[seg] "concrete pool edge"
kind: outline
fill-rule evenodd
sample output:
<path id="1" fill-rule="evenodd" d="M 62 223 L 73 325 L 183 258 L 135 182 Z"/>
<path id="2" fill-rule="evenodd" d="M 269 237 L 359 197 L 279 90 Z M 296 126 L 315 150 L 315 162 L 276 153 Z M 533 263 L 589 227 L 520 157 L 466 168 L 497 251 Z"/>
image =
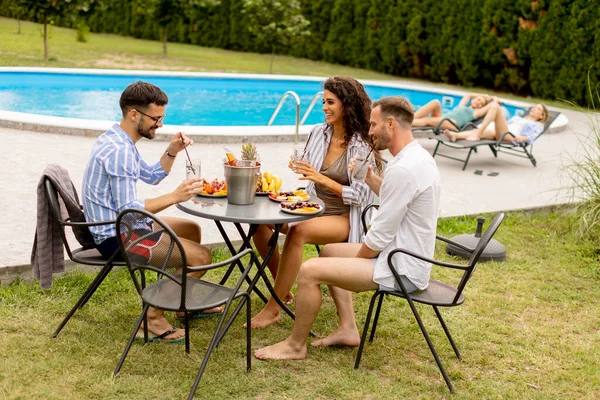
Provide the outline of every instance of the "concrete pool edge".
<path id="1" fill-rule="evenodd" d="M 257 143 L 274 142 L 290 142 L 295 140 L 295 127 L 287 125 L 261 126 L 199 126 L 165 125 L 157 133 L 156 140 L 170 140 L 171 135 L 181 131 L 185 133 L 194 140 L 206 143 L 237 143 L 241 141 L 252 141 Z M 0 110 L 0 127 L 48 133 L 94 137 L 101 135 L 117 121 L 76 119 Z M 183 77 L 239 78 L 246 79 L 304 81 L 324 81 L 327 77 L 289 75 L 246 74 L 169 71 L 155 71 L 133 70 L 26 67 L 0 67 L 0 72 L 56 73 L 67 74 L 109 75 L 129 76 L 139 75 L 150 76 Z M 442 95 L 462 96 L 469 92 L 436 87 L 434 84 L 413 84 L 402 82 L 367 80 L 360 80 L 364 85 L 402 89 L 433 93 Z M 569 120 L 562 113 L 560 118 L 555 121 L 549 131 L 553 133 L 565 130 Z M 313 125 L 302 125 L 299 129 L 299 140 L 305 140 Z M 523 108 L 531 105 L 521 101 L 501 99 L 505 104 Z"/>

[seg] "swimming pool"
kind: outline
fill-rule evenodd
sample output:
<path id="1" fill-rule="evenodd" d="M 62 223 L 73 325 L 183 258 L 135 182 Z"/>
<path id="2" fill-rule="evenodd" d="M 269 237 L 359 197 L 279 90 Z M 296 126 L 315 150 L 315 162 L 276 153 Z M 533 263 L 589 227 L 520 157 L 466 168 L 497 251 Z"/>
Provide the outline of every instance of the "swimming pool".
<path id="1" fill-rule="evenodd" d="M 162 88 L 169 97 L 165 125 L 188 126 L 265 127 L 283 94 L 291 89 L 301 98 L 301 116 L 305 111 L 314 95 L 322 89 L 322 85 L 326 78 L 227 74 L 178 73 L 139 71 L 84 70 L 71 70 L 28 68 L 0 68 L 0 110 L 4 111 L 82 120 L 118 121 L 121 117 L 118 101 L 122 90 L 131 83 L 138 80 L 148 81 Z M 366 89 L 372 99 L 388 96 L 399 95 L 407 97 L 417 108 L 431 100 L 439 99 L 447 110 L 458 104 L 462 93 L 447 91 L 436 91 L 431 87 L 427 88 L 389 83 L 363 81 Z M 287 126 L 295 124 L 295 103 L 289 98 L 284 104 L 273 124 Z M 320 98 L 306 120 L 305 125 L 317 124 L 323 121 Z M 508 110 L 512 116 L 520 109 L 519 104 L 506 104 Z"/>

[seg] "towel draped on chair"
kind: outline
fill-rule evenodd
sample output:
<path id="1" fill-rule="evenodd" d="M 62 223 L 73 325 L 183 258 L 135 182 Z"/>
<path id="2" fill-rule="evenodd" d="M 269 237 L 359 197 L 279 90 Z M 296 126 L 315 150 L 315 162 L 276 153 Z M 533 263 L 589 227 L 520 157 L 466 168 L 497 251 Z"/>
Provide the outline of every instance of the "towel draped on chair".
<path id="1" fill-rule="evenodd" d="M 61 236 L 61 227 L 51 213 L 48 196 L 44 186 L 46 179 L 50 180 L 58 192 L 63 216 L 67 216 L 71 222 L 86 222 L 78 197 L 77 192 L 66 169 L 56 164 L 51 164 L 46 167 L 37 187 L 37 216 L 36 229 L 31 256 L 31 262 L 35 278 L 40 280 L 41 289 L 51 288 L 53 272 L 63 272 L 65 264 L 63 246 Z M 92 236 L 87 227 L 73 227 L 74 235 L 83 248 L 94 248 L 95 244 Z"/>

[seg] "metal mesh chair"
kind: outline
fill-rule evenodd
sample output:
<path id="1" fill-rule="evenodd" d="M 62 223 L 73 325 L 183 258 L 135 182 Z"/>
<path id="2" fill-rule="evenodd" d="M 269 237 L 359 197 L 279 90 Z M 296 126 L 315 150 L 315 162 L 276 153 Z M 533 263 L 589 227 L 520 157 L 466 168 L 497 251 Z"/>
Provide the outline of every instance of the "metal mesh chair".
<path id="1" fill-rule="evenodd" d="M 458 359 L 462 358 L 444 321 L 438 307 L 452 307 L 461 305 L 464 301 L 463 291 L 467 283 L 474 272 L 478 261 L 483 251 L 501 224 L 505 213 L 499 213 L 494 218 L 473 252 L 467 265 L 457 264 L 439 261 L 427 258 L 404 249 L 395 249 L 388 255 L 388 264 L 395 278 L 396 283 L 401 290 L 393 291 L 387 291 L 377 290 L 372 297 L 367 315 L 355 364 L 355 369 L 359 366 L 371 319 L 373 308 L 377 299 L 378 301 L 377 308 L 373 322 L 369 342 L 373 341 L 379 316 L 383 301 L 386 295 L 390 295 L 406 299 L 414 315 L 449 389 L 453 392 L 452 385 L 440 360 L 426 329 L 414 304 L 416 302 L 432 306 L 441 325 Z M 429 280 L 429 286 L 424 290 L 418 290 L 408 294 L 399 275 L 393 265 L 393 256 L 397 253 L 403 253 L 408 255 L 433 264 L 450 268 L 464 270 L 463 274 L 457 288 L 435 280 Z"/>
<path id="2" fill-rule="evenodd" d="M 129 209 L 124 211 L 117 217 L 117 236 L 120 248 L 136 288 L 142 299 L 143 309 L 114 372 L 114 376 L 119 372 L 141 325 L 144 321 L 144 341 L 148 342 L 147 320 L 146 316 L 149 307 L 184 313 L 185 343 L 186 352 L 190 352 L 189 331 L 189 322 L 192 313 L 224 305 L 224 310 L 220 318 L 188 398 L 193 397 L 212 351 L 218 345 L 230 324 L 237 317 L 245 302 L 247 331 L 246 349 L 247 371 L 251 369 L 251 307 L 250 296 L 254 283 L 252 281 L 246 290 L 240 290 L 255 260 L 254 251 L 248 249 L 225 261 L 204 266 L 188 267 L 185 253 L 180 241 L 172 230 L 158 218 L 145 210 Z M 203 272 L 231 265 L 246 255 L 250 256 L 248 263 L 234 286 L 227 286 L 210 282 L 189 276 L 190 272 Z M 146 271 L 157 273 L 157 280 L 146 287 Z M 234 300 L 242 299 L 226 321 L 225 321 Z"/>
<path id="3" fill-rule="evenodd" d="M 125 262 L 121 260 L 114 260 L 115 255 L 107 260 L 94 248 L 87 248 L 83 247 L 72 250 L 65 232 L 66 227 L 86 227 L 114 224 L 116 221 L 109 221 L 98 223 L 73 222 L 68 219 L 63 218 L 57 190 L 50 179 L 45 179 L 45 185 L 46 191 L 52 216 L 60 228 L 60 236 L 65 249 L 69 258 L 74 262 L 80 264 L 94 266 L 102 266 L 101 270 L 54 332 L 53 337 L 55 338 L 60 332 L 77 310 L 84 306 L 98 288 L 114 266 L 125 266 Z"/>

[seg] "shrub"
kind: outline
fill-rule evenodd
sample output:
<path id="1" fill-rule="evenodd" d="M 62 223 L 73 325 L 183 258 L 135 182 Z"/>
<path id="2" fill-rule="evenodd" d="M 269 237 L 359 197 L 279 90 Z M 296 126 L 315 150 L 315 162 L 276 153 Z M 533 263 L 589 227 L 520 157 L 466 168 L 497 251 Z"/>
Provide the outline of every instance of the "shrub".
<path id="1" fill-rule="evenodd" d="M 80 22 L 77 24 L 76 35 L 76 39 L 78 42 L 87 43 L 89 38 L 90 28 L 84 23 L 86 22 Z"/>

